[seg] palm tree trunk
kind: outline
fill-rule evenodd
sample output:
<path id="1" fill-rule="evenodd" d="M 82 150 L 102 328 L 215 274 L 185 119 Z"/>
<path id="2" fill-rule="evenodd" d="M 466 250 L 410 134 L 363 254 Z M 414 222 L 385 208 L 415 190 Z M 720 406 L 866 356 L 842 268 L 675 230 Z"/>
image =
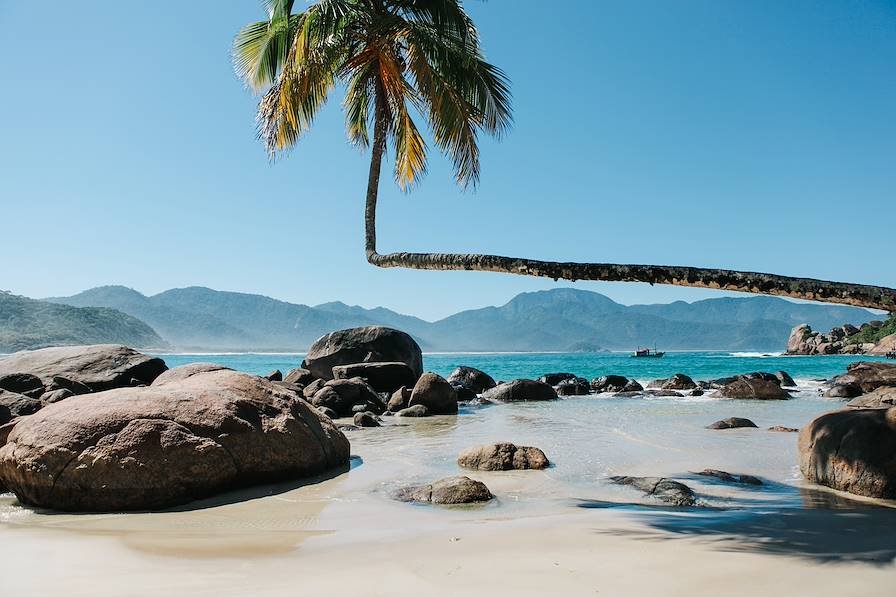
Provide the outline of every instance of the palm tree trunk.
<path id="1" fill-rule="evenodd" d="M 365 210 L 366 252 L 368 262 L 379 267 L 400 267 L 417 269 L 483 271 L 525 275 L 575 281 L 582 280 L 641 282 L 736 291 L 758 294 L 774 295 L 814 301 L 845 304 L 896 312 L 896 290 L 884 287 L 834 282 L 761 273 L 677 266 L 561 262 L 543 261 L 484 254 L 426 253 L 391 253 L 382 255 L 376 252 L 375 217 L 381 166 L 386 143 L 386 127 L 384 118 L 376 117 L 374 127 L 374 136 Z M 379 116 L 384 107 L 377 100 Z"/>

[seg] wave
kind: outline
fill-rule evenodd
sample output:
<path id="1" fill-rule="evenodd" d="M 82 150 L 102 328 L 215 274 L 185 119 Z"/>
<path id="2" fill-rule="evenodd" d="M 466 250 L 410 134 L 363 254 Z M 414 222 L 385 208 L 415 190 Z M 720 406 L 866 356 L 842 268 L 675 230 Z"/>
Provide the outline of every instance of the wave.
<path id="1" fill-rule="evenodd" d="M 732 352 L 728 355 L 732 357 L 743 358 L 766 358 L 779 357 L 783 355 L 783 352 Z"/>

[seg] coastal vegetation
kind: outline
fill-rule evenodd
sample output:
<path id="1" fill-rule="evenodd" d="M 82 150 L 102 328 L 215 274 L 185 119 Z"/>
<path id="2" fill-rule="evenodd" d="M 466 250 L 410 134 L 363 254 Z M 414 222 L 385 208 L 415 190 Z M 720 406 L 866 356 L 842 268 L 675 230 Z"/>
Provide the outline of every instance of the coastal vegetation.
<path id="1" fill-rule="evenodd" d="M 867 326 L 862 329 L 855 335 L 849 338 L 849 344 L 878 343 L 886 337 L 891 335 L 896 334 L 896 314 L 891 314 L 881 327 L 871 326 Z"/>
<path id="2" fill-rule="evenodd" d="M 150 326 L 136 318 L 115 309 L 102 307 L 87 307 L 81 308 L 40 301 L 0 291 L 0 353 L 11 352 L 50 346 L 115 342 L 141 347 L 165 347 L 166 343 Z"/>
<path id="3" fill-rule="evenodd" d="M 500 138 L 512 122 L 510 84 L 504 71 L 485 61 L 479 35 L 461 0 L 320 0 L 294 15 L 294 0 L 266 0 L 269 18 L 240 29 L 234 41 L 235 71 L 253 91 L 263 94 L 258 109 L 259 135 L 272 156 L 293 146 L 310 127 L 337 82 L 346 87 L 344 106 L 349 139 L 359 147 L 372 147 L 365 210 L 365 244 L 367 260 L 375 266 L 441 270 L 474 270 L 573 280 L 629 281 L 741 291 L 896 311 L 896 290 L 879 286 L 844 283 L 764 273 L 681 266 L 556 262 L 483 254 L 416 253 L 378 253 L 375 221 L 382 161 L 389 145 L 394 149 L 394 180 L 406 191 L 427 171 L 427 144 L 412 116 L 415 111 L 425 115 L 434 142 L 453 162 L 456 180 L 461 187 L 475 186 L 480 173 L 478 132 L 486 132 Z"/>

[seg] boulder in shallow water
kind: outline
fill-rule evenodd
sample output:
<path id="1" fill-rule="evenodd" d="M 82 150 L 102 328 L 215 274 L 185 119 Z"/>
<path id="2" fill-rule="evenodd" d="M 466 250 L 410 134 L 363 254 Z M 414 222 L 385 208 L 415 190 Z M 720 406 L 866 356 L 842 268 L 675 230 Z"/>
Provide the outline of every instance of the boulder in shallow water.
<path id="1" fill-rule="evenodd" d="M 558 373 L 551 373 L 545 374 L 538 378 L 537 381 L 553 386 L 555 386 L 564 381 L 571 380 L 575 380 L 580 379 L 575 374 L 567 372 L 560 372 Z"/>
<path id="2" fill-rule="evenodd" d="M 436 373 L 423 373 L 415 384 L 409 402 L 409 406 L 422 405 L 426 407 L 431 414 L 440 415 L 454 414 L 458 413 L 457 394 L 454 388 L 443 378 Z"/>
<path id="3" fill-rule="evenodd" d="M 457 402 L 471 402 L 478 399 L 478 394 L 468 387 L 455 382 L 449 382 L 454 389 L 457 395 Z"/>
<path id="4" fill-rule="evenodd" d="M 580 378 L 578 379 L 571 379 L 565 380 L 556 385 L 555 390 L 558 396 L 583 396 L 591 393 L 591 385 L 585 380 Z"/>
<path id="5" fill-rule="evenodd" d="M 400 501 L 453 505 L 483 502 L 490 501 L 494 497 L 485 484 L 465 476 L 458 476 L 439 480 L 430 485 L 426 485 L 404 488 L 395 493 L 395 498 Z"/>
<path id="6" fill-rule="evenodd" d="M 458 383 L 467 387 L 477 394 L 481 393 L 496 386 L 495 380 L 487 374 L 477 369 L 470 367 L 462 366 L 457 368 L 448 376 L 447 381 L 452 384 Z"/>
<path id="7" fill-rule="evenodd" d="M 309 349 L 302 366 L 309 370 L 318 378 L 333 379 L 332 367 L 357 363 L 384 362 L 402 362 L 409 366 L 416 380 L 423 373 L 422 354 L 419 344 L 409 335 L 396 329 L 379 326 L 370 326 L 336 331 L 325 335 L 315 341 Z"/>
<path id="8" fill-rule="evenodd" d="M 774 374 L 778 380 L 780 386 L 785 387 L 796 387 L 797 385 L 793 378 L 785 371 L 778 371 Z"/>
<path id="9" fill-rule="evenodd" d="M 801 471 L 807 480 L 839 490 L 875 498 L 896 499 L 896 408 L 883 409 L 852 409 L 823 414 L 801 429 L 798 442 Z"/>
<path id="10" fill-rule="evenodd" d="M 28 373 L 41 379 L 45 386 L 50 386 L 54 378 L 59 376 L 82 384 L 94 392 L 121 387 L 128 387 L 132 385 L 132 379 L 147 385 L 168 368 L 161 359 L 143 354 L 122 345 L 88 345 L 47 348 L 31 351 L 18 352 L 0 359 L 0 376 L 16 373 Z"/>
<path id="11" fill-rule="evenodd" d="M 371 363 L 358 363 L 333 366 L 332 370 L 334 379 L 346 379 L 357 377 L 364 379 L 375 391 L 391 393 L 403 386 L 413 387 L 417 380 L 417 376 L 408 365 L 402 362 L 375 362 Z"/>
<path id="12" fill-rule="evenodd" d="M 679 390 L 686 390 L 695 389 L 697 386 L 693 379 L 686 375 L 679 373 L 674 374 L 671 378 L 654 380 L 648 384 L 648 389 Z"/>
<path id="13" fill-rule="evenodd" d="M 768 431 L 777 432 L 798 432 L 800 429 L 784 426 L 777 425 L 768 428 Z"/>
<path id="14" fill-rule="evenodd" d="M 526 379 L 519 379 L 511 382 L 502 383 L 491 389 L 483 393 L 483 397 L 489 400 L 506 402 L 523 401 L 538 401 L 553 400 L 557 399 L 557 394 L 553 387 L 545 383 Z"/>
<path id="15" fill-rule="evenodd" d="M 786 400 L 790 398 L 790 394 L 779 385 L 778 383 L 759 378 L 740 377 L 723 386 L 719 391 L 719 395 L 724 398 L 731 399 L 779 400 Z"/>
<path id="16" fill-rule="evenodd" d="M 639 489 L 649 496 L 674 506 L 681 507 L 690 507 L 696 505 L 696 498 L 694 492 L 684 484 L 667 478 L 649 477 L 615 476 L 610 478 L 611 482 L 618 484 L 631 486 Z"/>
<path id="17" fill-rule="evenodd" d="M 628 378 L 618 375 L 608 375 L 596 378 L 591 381 L 591 388 L 598 393 L 628 391 L 624 388 L 631 382 Z M 639 385 L 638 389 L 642 389 Z"/>
<path id="18" fill-rule="evenodd" d="M 326 381 L 311 399 L 311 404 L 318 407 L 322 406 L 332 409 L 341 417 L 353 415 L 353 407 L 359 404 L 372 406 L 365 408 L 371 408 L 380 414 L 386 409 L 379 396 L 365 381 L 359 378 Z"/>
<path id="19" fill-rule="evenodd" d="M 265 378 L 224 370 L 199 373 L 148 387 L 115 389 L 55 403 L 18 422 L 0 451 L 0 479 L 25 504 L 70 511 L 109 511 L 158 509 L 181 504 L 233 488 L 310 476 L 348 464 L 349 442 L 328 419 Z"/>
<path id="20" fill-rule="evenodd" d="M 535 447 L 517 446 L 508 442 L 495 443 L 497 444 L 475 446 L 463 451 L 459 456 L 457 462 L 462 467 L 475 470 L 496 471 L 537 469 L 543 469 L 549 467 L 549 462 L 543 451 Z"/>
<path id="21" fill-rule="evenodd" d="M 749 419 L 736 417 L 730 417 L 713 423 L 707 427 L 707 429 L 720 430 L 738 428 L 757 428 L 757 425 Z"/>

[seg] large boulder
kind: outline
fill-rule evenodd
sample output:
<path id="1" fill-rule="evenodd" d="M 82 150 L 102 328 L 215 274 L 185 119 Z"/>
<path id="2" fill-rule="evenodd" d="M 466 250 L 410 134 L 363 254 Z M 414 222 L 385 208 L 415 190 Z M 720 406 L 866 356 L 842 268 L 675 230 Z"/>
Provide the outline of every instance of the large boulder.
<path id="1" fill-rule="evenodd" d="M 868 350 L 868 354 L 877 355 L 885 355 L 896 351 L 896 334 L 891 334 L 886 336 L 880 340 L 872 347 Z"/>
<path id="2" fill-rule="evenodd" d="M 801 470 L 806 479 L 839 490 L 870 497 L 890 499 L 896 498 L 896 408 L 879 409 L 843 410 L 825 414 L 815 419 L 800 431 L 798 443 Z"/>
<path id="3" fill-rule="evenodd" d="M 847 403 L 847 406 L 853 408 L 888 408 L 896 406 L 896 387 L 882 386 L 867 394 L 857 397 Z"/>
<path id="4" fill-rule="evenodd" d="M 422 375 L 414 386 L 408 403 L 409 407 L 424 405 L 430 413 L 436 415 L 454 414 L 458 413 L 457 392 L 448 381 L 435 373 L 427 372 Z"/>
<path id="5" fill-rule="evenodd" d="M 402 362 L 375 362 L 371 363 L 359 363 L 344 365 L 339 365 L 332 367 L 333 379 L 347 379 L 355 377 L 360 377 L 367 381 L 372 388 L 378 392 L 392 393 L 402 386 L 412 386 L 417 382 L 417 377 L 408 365 Z"/>
<path id="6" fill-rule="evenodd" d="M 31 351 L 18 352 L 0 359 L 0 377 L 17 373 L 26 373 L 40 378 L 45 386 L 51 386 L 55 377 L 60 377 L 86 386 L 93 392 L 141 384 L 149 384 L 168 368 L 162 359 L 145 355 L 122 345 L 88 345 L 47 348 Z"/>
<path id="7" fill-rule="evenodd" d="M 549 467 L 549 462 L 543 451 L 536 447 L 518 446 L 508 442 L 495 443 L 497 444 L 475 446 L 463 451 L 456 460 L 461 467 L 475 470 L 490 471 L 522 470 L 531 469 L 543 469 Z"/>
<path id="8" fill-rule="evenodd" d="M 754 378 L 740 377 L 722 387 L 718 394 L 723 398 L 734 399 L 781 400 L 785 400 L 790 398 L 790 394 L 779 385 L 778 383 L 759 378 Z"/>
<path id="9" fill-rule="evenodd" d="M 812 336 L 812 328 L 807 324 L 802 324 L 793 328 L 789 336 L 787 344 L 787 354 L 809 354 L 810 350 L 808 342 Z"/>
<path id="10" fill-rule="evenodd" d="M 494 387 L 497 385 L 494 379 L 487 374 L 475 368 L 464 366 L 459 366 L 446 378 L 449 383 L 462 385 L 468 388 L 477 394 L 481 394 L 485 391 Z"/>
<path id="11" fill-rule="evenodd" d="M 648 384 L 648 388 L 654 389 L 673 390 L 688 390 L 697 388 L 697 384 L 688 375 L 677 373 L 670 378 L 654 380 Z"/>
<path id="12" fill-rule="evenodd" d="M 418 344 L 410 335 L 395 329 L 379 326 L 371 326 L 335 331 L 323 336 L 313 343 L 309 349 L 302 366 L 317 377 L 329 380 L 334 378 L 332 369 L 334 366 L 373 362 L 402 362 L 409 366 L 416 380 L 423 373 L 422 353 Z"/>
<path id="13" fill-rule="evenodd" d="M 824 397 L 835 398 L 854 398 L 864 393 L 862 389 L 857 383 L 844 383 L 840 384 L 835 384 L 828 389 L 824 394 Z"/>
<path id="14" fill-rule="evenodd" d="M 483 398 L 490 400 L 495 400 L 507 402 L 520 401 L 540 401 L 557 399 L 557 394 L 553 387 L 545 383 L 526 379 L 519 379 L 513 381 L 500 384 L 493 388 L 483 393 Z"/>
<path id="15" fill-rule="evenodd" d="M 587 379 L 579 378 L 563 380 L 555 386 L 556 393 L 560 396 L 581 396 L 591 394 L 591 387 Z"/>
<path id="16" fill-rule="evenodd" d="M 485 484 L 465 476 L 458 476 L 443 479 L 427 485 L 409 487 L 401 489 L 394 495 L 400 501 L 440 504 L 464 504 L 490 501 L 494 497 Z"/>
<path id="17" fill-rule="evenodd" d="M 159 380 L 151 386 L 115 389 L 52 404 L 17 423 L 0 452 L 0 481 L 16 494 L 21 503 L 67 511 L 109 511 L 158 509 L 180 504 L 236 487 L 306 477 L 348 464 L 349 444 L 344 435 L 327 419 L 272 381 L 224 369 Z"/>
<path id="18" fill-rule="evenodd" d="M 849 364 L 847 368 L 847 373 L 836 377 L 832 380 L 836 384 L 844 384 L 853 383 L 861 387 L 864 392 L 870 392 L 881 386 L 896 386 L 896 364 L 892 364 L 881 362 L 858 362 Z"/>
<path id="19" fill-rule="evenodd" d="M 282 381 L 286 382 L 306 386 L 313 382 L 316 378 L 309 370 L 302 368 L 291 369 L 284 377 Z"/>

